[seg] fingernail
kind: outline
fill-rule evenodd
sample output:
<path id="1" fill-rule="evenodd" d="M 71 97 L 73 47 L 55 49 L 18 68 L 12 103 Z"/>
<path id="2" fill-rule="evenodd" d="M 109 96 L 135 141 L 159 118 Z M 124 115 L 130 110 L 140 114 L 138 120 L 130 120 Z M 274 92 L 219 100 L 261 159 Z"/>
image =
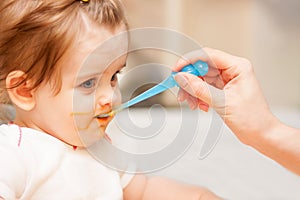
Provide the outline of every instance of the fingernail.
<path id="1" fill-rule="evenodd" d="M 205 112 L 208 112 L 209 110 L 209 106 L 204 104 L 199 104 L 199 108 Z"/>
<path id="2" fill-rule="evenodd" d="M 179 102 L 183 102 L 183 97 L 180 96 L 177 98 Z"/>
<path id="3" fill-rule="evenodd" d="M 193 110 L 196 110 L 197 107 L 196 106 L 192 106 L 191 109 L 191 110 L 195 111 Z"/>
<path id="4" fill-rule="evenodd" d="M 188 83 L 187 78 L 180 74 L 176 74 L 174 78 L 177 83 L 183 88 L 187 87 Z"/>
<path id="5" fill-rule="evenodd" d="M 179 95 L 178 97 L 178 101 L 181 102 L 182 102 L 186 99 L 183 95 Z"/>
<path id="6" fill-rule="evenodd" d="M 194 110 L 198 107 L 196 105 L 192 104 L 189 105 L 191 110 Z"/>

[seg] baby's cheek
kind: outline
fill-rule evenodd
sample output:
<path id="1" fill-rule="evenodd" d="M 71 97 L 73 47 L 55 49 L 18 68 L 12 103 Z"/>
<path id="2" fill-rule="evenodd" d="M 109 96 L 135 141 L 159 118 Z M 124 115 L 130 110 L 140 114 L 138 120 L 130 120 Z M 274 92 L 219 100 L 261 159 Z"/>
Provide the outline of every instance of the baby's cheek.
<path id="1" fill-rule="evenodd" d="M 77 113 L 81 112 L 86 113 L 92 113 L 94 109 L 95 96 L 93 95 L 84 95 L 79 92 L 75 91 L 73 97 L 73 112 L 77 112 Z"/>
<path id="2" fill-rule="evenodd" d="M 112 101 L 114 107 L 115 106 L 121 104 L 122 100 L 122 98 L 121 93 L 119 89 L 115 90 Z"/>
<path id="3" fill-rule="evenodd" d="M 94 114 L 94 102 L 95 100 L 94 95 L 84 95 L 79 92 L 78 92 L 75 90 L 73 97 L 73 108 L 71 114 L 72 117 L 74 121 L 74 124 L 77 130 L 80 131 L 88 129 L 91 124 L 93 120 Z"/>

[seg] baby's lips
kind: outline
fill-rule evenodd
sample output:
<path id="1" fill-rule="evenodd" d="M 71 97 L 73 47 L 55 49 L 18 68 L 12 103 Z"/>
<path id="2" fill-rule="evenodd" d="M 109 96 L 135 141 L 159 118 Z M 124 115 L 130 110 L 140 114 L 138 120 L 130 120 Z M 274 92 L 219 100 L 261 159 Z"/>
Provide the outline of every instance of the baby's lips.
<path id="1" fill-rule="evenodd" d="M 101 117 L 96 117 L 96 118 L 98 121 L 100 125 L 109 123 L 112 119 L 113 117 L 113 116 L 107 116 L 109 117 L 105 117 L 99 118 Z"/>

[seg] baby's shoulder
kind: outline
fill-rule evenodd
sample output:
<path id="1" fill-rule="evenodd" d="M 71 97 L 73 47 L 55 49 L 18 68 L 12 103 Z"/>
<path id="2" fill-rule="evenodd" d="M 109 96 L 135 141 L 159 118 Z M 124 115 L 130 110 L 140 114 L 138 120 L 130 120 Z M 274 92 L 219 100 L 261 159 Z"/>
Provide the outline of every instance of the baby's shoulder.
<path id="1" fill-rule="evenodd" d="M 21 127 L 15 124 L 4 124 L 0 125 L 0 144 L 3 143 L 7 145 L 9 145 L 26 148 L 45 148 L 49 146 L 63 146 L 61 141 L 46 133 L 30 128 L 25 127 Z"/>
<path id="2" fill-rule="evenodd" d="M 21 192 L 23 188 L 22 184 L 24 185 L 26 182 L 27 172 L 25 163 L 24 165 L 24 160 L 20 152 L 18 145 L 18 136 L 17 131 L 15 131 L 13 126 L 7 125 L 0 125 L 0 156 L 2 161 L 1 165 L 0 182 L 1 187 L 0 188 L 1 193 L 10 191 L 8 192 L 16 191 L 17 193 Z"/>
<path id="3" fill-rule="evenodd" d="M 2 165 L 2 169 L 6 171 L 6 174 L 10 174 L 12 178 L 13 177 L 25 177 L 23 176 L 30 177 L 37 171 L 41 170 L 45 173 L 49 174 L 55 169 L 58 164 L 58 162 L 63 156 L 63 148 L 60 148 L 59 144 L 51 137 L 45 133 L 40 132 L 36 130 L 19 126 L 14 124 L 2 124 L 0 127 L 0 156 L 1 160 L 6 161 Z M 1 174 L 0 177 L 1 180 Z"/>
<path id="4" fill-rule="evenodd" d="M 8 155 L 12 158 L 12 157 L 20 159 L 28 165 L 34 165 L 35 162 L 46 162 L 48 157 L 59 157 L 60 154 L 64 154 L 64 145 L 61 144 L 61 142 L 45 133 L 32 129 L 23 127 L 13 124 L 6 124 L 8 125 L 2 124 L 4 125 L 0 125 L 0 150 L 1 148 L 0 155 L 2 159 L 4 155 L 6 159 Z"/>
<path id="5" fill-rule="evenodd" d="M 20 128 L 18 126 L 14 125 L 7 124 L 3 124 L 1 125 L 0 126 L 0 144 L 3 148 L 4 146 L 6 147 L 11 146 L 9 147 L 17 146 L 19 145 L 19 141 L 21 136 L 20 132 Z"/>
<path id="6" fill-rule="evenodd" d="M 4 124 L 0 125 L 0 157 L 9 160 L 19 160 L 19 163 L 22 159 L 22 161 L 27 160 L 23 158 L 28 158 L 28 155 L 23 155 L 26 154 L 31 154 L 30 152 L 34 145 L 32 145 L 29 149 L 27 144 L 33 142 L 27 141 L 31 139 L 28 136 L 28 134 L 24 134 L 22 128 L 14 124 Z"/>

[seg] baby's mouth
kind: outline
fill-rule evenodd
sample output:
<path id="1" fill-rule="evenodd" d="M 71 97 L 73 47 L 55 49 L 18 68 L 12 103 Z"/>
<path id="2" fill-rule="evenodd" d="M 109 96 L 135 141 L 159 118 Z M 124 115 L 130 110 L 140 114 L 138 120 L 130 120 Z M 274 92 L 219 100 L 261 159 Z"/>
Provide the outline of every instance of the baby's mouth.
<path id="1" fill-rule="evenodd" d="M 109 112 L 96 115 L 95 118 L 99 119 L 104 118 L 105 119 L 106 118 L 113 117 L 115 114 L 115 110 L 114 112 L 113 110 Z"/>
<path id="2" fill-rule="evenodd" d="M 107 124 L 111 121 L 114 116 L 115 115 L 108 114 L 111 113 L 112 113 L 112 111 L 108 113 L 104 113 L 96 115 L 94 118 L 96 118 L 100 125 L 101 126 L 107 126 Z"/>

